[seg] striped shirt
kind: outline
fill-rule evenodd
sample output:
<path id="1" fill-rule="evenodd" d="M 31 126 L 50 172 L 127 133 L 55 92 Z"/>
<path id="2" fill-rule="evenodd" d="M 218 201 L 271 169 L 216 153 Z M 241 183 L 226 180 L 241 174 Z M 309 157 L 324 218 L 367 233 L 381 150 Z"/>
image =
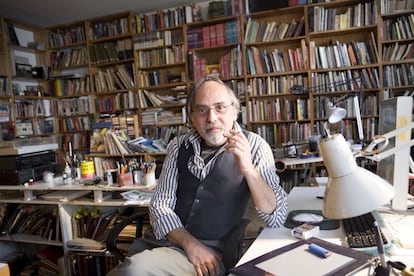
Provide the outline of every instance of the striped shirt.
<path id="1" fill-rule="evenodd" d="M 177 161 L 180 147 L 183 142 L 186 148 L 193 147 L 194 155 L 189 161 L 187 165 L 191 173 L 201 180 L 204 180 L 214 165 L 217 158 L 224 150 L 223 145 L 206 164 L 201 156 L 201 145 L 202 137 L 195 131 L 179 137 L 170 142 L 167 148 L 167 155 L 165 159 L 157 187 L 152 198 L 149 211 L 152 226 L 157 239 L 164 239 L 168 233 L 177 228 L 184 227 L 179 218 L 174 211 L 176 200 L 176 191 L 178 184 L 178 176 Z M 272 214 L 267 214 L 262 212 L 256 208 L 259 216 L 269 227 L 279 227 L 284 223 L 287 213 L 287 194 L 279 184 L 279 178 L 276 172 L 274 158 L 270 147 L 266 141 L 258 135 L 252 132 L 248 132 L 247 138 L 250 144 L 251 148 L 252 161 L 256 169 L 272 189 L 276 196 L 276 208 Z"/>

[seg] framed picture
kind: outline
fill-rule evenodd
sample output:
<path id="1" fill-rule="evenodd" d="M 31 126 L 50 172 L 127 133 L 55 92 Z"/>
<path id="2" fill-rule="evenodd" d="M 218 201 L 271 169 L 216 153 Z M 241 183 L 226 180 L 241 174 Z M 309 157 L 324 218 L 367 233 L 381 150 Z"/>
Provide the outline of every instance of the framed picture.
<path id="1" fill-rule="evenodd" d="M 32 78 L 32 66 L 30 64 L 26 64 L 16 63 L 16 76 L 19 77 Z"/>
<path id="2" fill-rule="evenodd" d="M 28 96 L 38 96 L 43 94 L 43 90 L 42 86 L 33 86 L 27 85 L 26 88 L 25 95 Z"/>
<path id="3" fill-rule="evenodd" d="M 16 123 L 16 136 L 22 136 L 33 135 L 33 126 L 31 122 L 19 122 L 21 123 Z"/>

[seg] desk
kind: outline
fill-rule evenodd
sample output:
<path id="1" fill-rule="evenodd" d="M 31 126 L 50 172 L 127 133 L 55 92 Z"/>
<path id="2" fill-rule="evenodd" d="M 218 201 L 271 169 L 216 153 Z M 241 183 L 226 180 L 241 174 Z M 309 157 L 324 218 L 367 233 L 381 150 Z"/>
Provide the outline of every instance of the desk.
<path id="1" fill-rule="evenodd" d="M 311 157 L 309 158 L 286 158 L 276 159 L 275 162 L 278 174 L 281 178 L 282 185 L 286 191 L 290 191 L 294 186 L 299 185 L 303 185 L 308 186 L 311 184 L 309 181 L 316 171 L 315 164 L 323 161 L 322 157 Z"/>
<path id="2" fill-rule="evenodd" d="M 286 164 L 286 166 L 301 165 L 308 164 L 312 163 L 323 162 L 323 161 L 322 157 L 312 157 L 308 158 L 284 158 L 274 160 L 277 162 L 282 162 Z"/>
<path id="3" fill-rule="evenodd" d="M 242 264 L 259 256 L 266 253 L 294 242 L 298 241 L 298 240 L 290 236 L 290 229 L 283 227 L 278 228 L 264 228 L 257 238 L 242 257 L 237 265 Z M 322 210 L 323 200 L 317 198 L 317 196 L 323 196 L 325 187 L 294 187 L 290 193 L 288 198 L 289 204 L 289 211 L 305 209 L 314 210 Z M 340 245 L 344 245 L 345 236 L 342 227 L 334 230 L 320 230 L 319 238 Z M 393 245 L 393 248 L 396 247 L 395 254 L 399 255 L 389 256 L 387 258 L 404 262 L 407 266 L 414 266 L 414 249 L 400 249 L 397 245 Z M 398 216 L 401 219 L 400 215 L 384 210 L 380 210 L 381 217 L 384 219 L 385 226 L 392 218 L 397 219 Z M 368 269 L 363 270 L 357 275 L 370 275 Z M 396 232 L 382 228 L 386 233 L 387 237 Z M 408 214 L 407 218 L 414 222 L 414 212 Z M 382 216 L 383 211 L 387 213 L 387 216 Z M 410 226 L 412 231 L 414 224 Z"/>

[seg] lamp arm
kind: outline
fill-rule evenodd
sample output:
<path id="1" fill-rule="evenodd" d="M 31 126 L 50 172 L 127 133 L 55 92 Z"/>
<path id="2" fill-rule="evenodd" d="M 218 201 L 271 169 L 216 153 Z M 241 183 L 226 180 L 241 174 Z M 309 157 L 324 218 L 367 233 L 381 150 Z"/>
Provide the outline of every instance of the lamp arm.
<path id="1" fill-rule="evenodd" d="M 354 107 L 356 118 L 358 133 L 358 137 L 362 146 L 364 143 L 364 138 L 362 122 L 360 107 L 359 102 L 358 95 L 355 94 L 354 98 L 353 96 Z"/>
<path id="2" fill-rule="evenodd" d="M 379 161 L 383 159 L 388 157 L 393 154 L 397 151 L 404 148 L 414 146 L 414 139 L 409 140 L 396 146 L 393 148 L 383 151 L 388 144 L 390 138 L 392 138 L 402 133 L 410 130 L 414 128 L 414 122 L 411 122 L 403 127 L 396 129 L 382 135 L 374 136 L 372 141 L 364 150 L 360 151 L 360 155 L 375 161 Z"/>

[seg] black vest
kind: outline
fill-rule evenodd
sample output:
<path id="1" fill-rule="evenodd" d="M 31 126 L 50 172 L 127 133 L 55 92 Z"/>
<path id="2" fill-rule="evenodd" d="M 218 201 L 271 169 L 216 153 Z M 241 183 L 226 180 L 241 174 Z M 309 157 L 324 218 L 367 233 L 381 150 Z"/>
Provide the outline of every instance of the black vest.
<path id="1" fill-rule="evenodd" d="M 250 194 L 245 178 L 238 170 L 232 153 L 223 152 L 219 155 L 214 166 L 204 181 L 201 181 L 189 171 L 187 165 L 189 158 L 194 155 L 194 151 L 192 147 L 186 148 L 183 143 L 180 148 L 177 161 L 178 175 L 179 175 L 175 211 L 180 218 L 185 228 L 196 238 L 206 240 L 222 240 L 231 229 L 239 223 L 245 211 Z"/>

